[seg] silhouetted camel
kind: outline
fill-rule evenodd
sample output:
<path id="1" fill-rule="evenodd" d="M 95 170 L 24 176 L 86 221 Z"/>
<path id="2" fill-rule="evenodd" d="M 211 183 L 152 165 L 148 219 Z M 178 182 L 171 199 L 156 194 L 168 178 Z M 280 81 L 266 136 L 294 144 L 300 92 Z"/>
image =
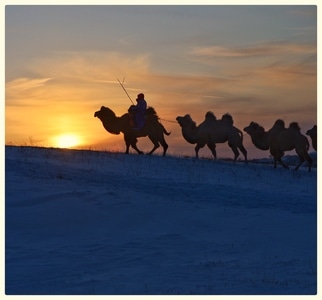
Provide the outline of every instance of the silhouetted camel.
<path id="1" fill-rule="evenodd" d="M 243 154 L 247 163 L 247 152 L 243 145 L 243 135 L 241 131 L 237 128 L 233 126 L 233 120 L 230 114 L 224 114 L 221 120 L 217 120 L 215 116 L 212 112 L 206 112 L 205 119 L 198 127 L 189 114 L 182 116 L 178 116 L 176 119 L 182 129 L 182 134 L 185 140 L 189 143 L 193 144 L 197 144 L 195 148 L 196 157 L 198 158 L 198 154 L 200 149 L 207 145 L 216 160 L 216 143 L 221 143 L 228 142 L 229 148 L 230 146 L 234 154 L 234 160 L 238 159 L 239 153 L 238 148 Z"/>
<path id="2" fill-rule="evenodd" d="M 131 119 L 129 113 L 126 113 L 120 117 L 117 117 L 114 112 L 110 109 L 106 107 L 102 106 L 99 111 L 95 112 L 94 117 L 97 117 L 101 120 L 104 127 L 107 131 L 113 134 L 118 134 L 123 133 L 126 146 L 126 152 L 124 153 L 129 153 L 129 147 L 132 146 L 139 154 L 143 154 L 143 152 L 137 148 L 137 138 L 142 137 L 148 136 L 154 145 L 153 149 L 148 154 L 152 154 L 161 144 L 163 148 L 163 156 L 165 156 L 168 146 L 164 138 L 164 134 L 168 135 L 171 134 L 167 132 L 164 127 L 159 121 L 159 119 L 155 111 L 152 107 L 149 107 L 146 112 L 146 122 L 143 128 L 139 130 L 134 130 L 131 125 Z"/>
<path id="3" fill-rule="evenodd" d="M 300 128 L 297 122 L 291 122 L 289 128 L 285 128 L 284 121 L 282 120 L 277 120 L 274 124 L 272 128 L 267 132 L 261 126 L 254 122 L 251 122 L 250 125 L 244 128 L 244 131 L 248 133 L 251 137 L 253 144 L 258 148 L 262 150 L 269 150 L 274 159 L 274 168 L 276 168 L 278 161 L 283 167 L 288 168 L 288 167 L 281 159 L 284 155 L 284 151 L 289 151 L 294 149 L 299 157 L 300 161 L 294 170 L 297 170 L 305 160 L 308 162 L 308 170 L 311 171 L 312 159 L 308 154 L 309 144 L 308 139 L 300 133 Z"/>

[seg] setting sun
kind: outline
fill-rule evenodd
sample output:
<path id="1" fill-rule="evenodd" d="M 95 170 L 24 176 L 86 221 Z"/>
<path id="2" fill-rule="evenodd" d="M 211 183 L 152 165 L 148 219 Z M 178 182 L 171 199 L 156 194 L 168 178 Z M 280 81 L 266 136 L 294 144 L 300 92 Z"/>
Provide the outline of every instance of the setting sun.
<path id="1" fill-rule="evenodd" d="M 80 144 L 80 140 L 79 137 L 73 134 L 63 134 L 56 137 L 55 136 L 54 142 L 56 147 L 61 148 L 67 148 L 74 147 Z"/>

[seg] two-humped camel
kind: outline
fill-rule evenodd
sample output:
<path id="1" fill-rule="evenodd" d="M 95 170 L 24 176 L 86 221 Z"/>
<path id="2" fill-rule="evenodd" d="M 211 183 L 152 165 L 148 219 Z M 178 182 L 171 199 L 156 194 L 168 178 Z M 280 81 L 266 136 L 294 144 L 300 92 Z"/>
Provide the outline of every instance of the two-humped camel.
<path id="1" fill-rule="evenodd" d="M 262 126 L 255 122 L 251 122 L 250 125 L 244 128 L 244 131 L 248 133 L 251 137 L 252 142 L 258 149 L 265 150 L 269 150 L 274 159 L 274 168 L 276 168 L 278 161 L 283 167 L 288 168 L 288 167 L 281 159 L 284 155 L 284 151 L 290 151 L 294 149 L 299 157 L 300 161 L 295 170 L 299 168 L 305 160 L 308 162 L 308 169 L 310 172 L 312 163 L 312 158 L 308 155 L 309 143 L 307 137 L 301 134 L 299 124 L 295 122 L 290 123 L 289 127 L 285 129 L 285 125 L 284 121 L 279 119 L 275 122 L 273 126 L 270 130 L 266 132 Z"/>
<path id="2" fill-rule="evenodd" d="M 159 119 L 155 111 L 152 107 L 149 107 L 146 112 L 146 123 L 141 130 L 133 130 L 131 123 L 131 118 L 129 113 L 124 114 L 120 117 L 117 117 L 114 112 L 110 109 L 106 107 L 102 106 L 100 110 L 95 112 L 94 117 L 98 117 L 101 121 L 105 129 L 109 132 L 113 134 L 118 134 L 123 133 L 126 146 L 126 152 L 124 153 L 129 153 L 129 147 L 132 146 L 139 154 L 143 154 L 143 152 L 137 148 L 137 138 L 142 137 L 148 136 L 154 145 L 153 149 L 148 154 L 152 154 L 161 144 L 163 148 L 163 156 L 165 156 L 168 146 L 164 138 L 164 134 L 169 135 L 170 133 L 166 131 L 163 125 L 159 121 Z"/>
<path id="3" fill-rule="evenodd" d="M 239 157 L 239 153 L 238 148 L 243 154 L 247 163 L 247 152 L 243 145 L 243 135 L 241 131 L 233 125 L 233 120 L 231 115 L 227 114 L 223 115 L 222 119 L 217 120 L 215 116 L 212 112 L 207 112 L 205 116 L 205 120 L 197 126 L 189 114 L 182 116 L 178 116 L 176 119 L 181 127 L 183 136 L 186 141 L 191 144 L 196 144 L 195 151 L 197 159 L 200 148 L 201 150 L 206 144 L 211 151 L 215 159 L 217 158 L 216 149 L 216 143 L 223 143 L 228 142 L 229 148 L 230 146 L 234 154 L 234 161 Z"/>

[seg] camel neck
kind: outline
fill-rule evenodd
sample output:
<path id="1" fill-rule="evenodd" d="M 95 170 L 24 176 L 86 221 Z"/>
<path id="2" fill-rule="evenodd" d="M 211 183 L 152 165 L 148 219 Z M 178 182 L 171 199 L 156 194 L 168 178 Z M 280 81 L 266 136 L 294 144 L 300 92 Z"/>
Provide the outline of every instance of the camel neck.
<path id="1" fill-rule="evenodd" d="M 192 130 L 190 129 L 188 130 L 183 128 L 182 130 L 182 134 L 185 140 L 189 143 L 193 144 L 197 143 L 197 134 L 196 130 Z"/>
<path id="2" fill-rule="evenodd" d="M 115 117 L 115 120 L 114 117 L 112 121 L 112 119 L 106 119 L 102 120 L 103 126 L 107 131 L 113 134 L 120 134 L 121 131 L 123 131 L 118 117 Z"/>

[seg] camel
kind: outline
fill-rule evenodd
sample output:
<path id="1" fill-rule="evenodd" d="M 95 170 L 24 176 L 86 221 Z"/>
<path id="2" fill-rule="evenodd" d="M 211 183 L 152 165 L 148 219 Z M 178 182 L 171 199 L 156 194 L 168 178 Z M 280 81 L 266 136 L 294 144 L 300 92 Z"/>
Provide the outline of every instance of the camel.
<path id="1" fill-rule="evenodd" d="M 251 122 L 250 125 L 244 128 L 244 131 L 248 133 L 251 137 L 253 143 L 258 149 L 263 150 L 269 150 L 274 159 L 274 168 L 276 168 L 278 161 L 283 167 L 288 169 L 288 167 L 281 159 L 284 155 L 284 151 L 290 151 L 294 149 L 299 157 L 300 161 L 298 165 L 295 168 L 296 171 L 302 164 L 306 160 L 308 163 L 308 170 L 311 171 L 312 159 L 308 153 L 309 145 L 308 140 L 305 136 L 301 134 L 299 124 L 295 122 L 290 123 L 289 127 L 285 128 L 284 121 L 279 119 L 275 122 L 273 126 L 270 130 L 266 132 L 263 127 L 258 124 L 254 122 Z"/>
<path id="2" fill-rule="evenodd" d="M 230 114 L 224 114 L 221 120 L 217 120 L 215 116 L 212 112 L 206 112 L 205 119 L 198 127 L 192 119 L 190 115 L 188 114 L 184 116 L 178 116 L 176 119 L 181 127 L 183 136 L 186 141 L 191 144 L 196 144 L 195 151 L 197 159 L 199 156 L 198 154 L 200 149 L 207 145 L 211 151 L 215 159 L 217 158 L 216 149 L 216 143 L 224 143 L 228 141 L 228 144 L 231 148 L 234 154 L 234 161 L 236 161 L 239 156 L 238 148 L 243 153 L 246 163 L 247 161 L 247 152 L 243 145 L 243 135 L 240 130 L 233 126 L 233 120 Z"/>
<path id="3" fill-rule="evenodd" d="M 310 136 L 312 143 L 313 148 L 314 148 L 316 152 L 317 150 L 317 125 L 315 125 L 309 130 L 307 130 L 306 135 Z"/>
<path id="4" fill-rule="evenodd" d="M 142 137 L 148 136 L 152 142 L 154 146 L 152 150 L 147 154 L 152 154 L 161 144 L 163 148 L 163 156 L 165 156 L 168 147 L 163 134 L 170 135 L 170 132 L 167 132 L 163 125 L 159 121 L 159 119 L 153 107 L 149 107 L 146 112 L 146 123 L 142 129 L 138 130 L 134 130 L 131 125 L 131 118 L 128 112 L 119 117 L 116 116 L 114 112 L 110 109 L 106 107 L 102 106 L 100 110 L 95 112 L 94 117 L 98 117 L 101 121 L 106 131 L 113 134 L 117 134 L 123 133 L 126 146 L 126 154 L 128 154 L 130 145 L 134 149 L 140 154 L 144 153 L 136 147 L 137 142 L 137 138 Z"/>
<path id="5" fill-rule="evenodd" d="M 244 128 L 244 131 L 250 135 L 252 141 L 255 146 L 256 147 L 261 150 L 269 150 L 268 136 L 268 132 L 266 132 L 264 128 L 257 123 L 253 122 L 251 122 L 249 126 Z"/>

